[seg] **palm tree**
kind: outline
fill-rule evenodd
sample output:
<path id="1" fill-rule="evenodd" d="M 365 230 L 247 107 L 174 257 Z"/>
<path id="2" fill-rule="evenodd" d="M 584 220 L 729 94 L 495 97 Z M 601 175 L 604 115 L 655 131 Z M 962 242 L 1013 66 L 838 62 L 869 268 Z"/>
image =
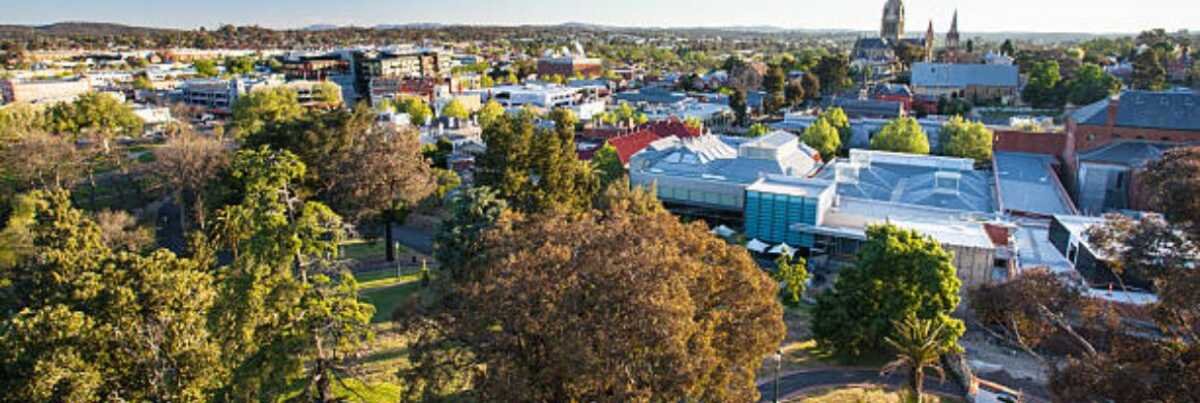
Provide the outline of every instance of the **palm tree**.
<path id="1" fill-rule="evenodd" d="M 895 322 L 895 336 L 885 338 L 886 343 L 896 351 L 896 359 L 883 367 L 880 374 L 885 376 L 901 368 L 907 368 L 910 394 L 909 399 L 918 402 L 922 401 L 925 370 L 931 369 L 937 372 L 944 382 L 945 374 L 939 359 L 944 350 L 942 342 L 944 325 L 938 321 L 918 319 L 915 315 L 910 314 L 904 321 Z"/>

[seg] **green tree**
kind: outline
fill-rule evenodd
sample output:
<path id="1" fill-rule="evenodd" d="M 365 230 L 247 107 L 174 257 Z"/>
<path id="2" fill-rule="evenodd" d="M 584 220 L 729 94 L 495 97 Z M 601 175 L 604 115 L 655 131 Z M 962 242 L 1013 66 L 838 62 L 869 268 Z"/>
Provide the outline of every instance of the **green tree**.
<path id="1" fill-rule="evenodd" d="M 803 87 L 805 99 L 818 99 L 821 95 L 821 87 L 822 85 L 819 77 L 815 74 L 807 71 L 800 79 L 801 85 Z"/>
<path id="2" fill-rule="evenodd" d="M 143 126 L 142 120 L 136 115 L 130 107 L 112 95 L 103 93 L 88 93 L 79 96 L 76 100 L 70 103 L 60 103 L 47 110 L 47 124 L 52 132 L 61 133 L 68 133 L 101 142 L 106 154 L 109 150 L 111 139 L 121 135 L 140 136 Z"/>
<path id="3" fill-rule="evenodd" d="M 229 57 L 225 58 L 224 63 L 227 73 L 240 76 L 243 75 L 247 75 L 253 73 L 255 69 L 255 61 L 252 57 L 246 56 L 239 57 Z"/>
<path id="4" fill-rule="evenodd" d="M 784 284 L 782 291 L 784 292 L 787 302 L 794 305 L 799 303 L 807 287 L 807 282 L 809 278 L 806 261 L 802 258 L 791 259 L 786 256 L 782 255 L 776 261 L 777 269 L 774 274 L 775 280 Z"/>
<path id="5" fill-rule="evenodd" d="M 852 130 L 849 119 L 842 108 L 834 107 L 826 110 L 822 113 L 820 118 L 825 120 L 838 131 L 840 144 L 847 146 L 851 143 Z"/>
<path id="6" fill-rule="evenodd" d="M 918 402 L 924 402 L 924 391 L 925 370 L 931 369 L 937 372 L 944 381 L 945 374 L 940 363 L 940 358 L 943 353 L 948 351 L 943 343 L 945 327 L 945 323 L 932 320 L 922 320 L 911 314 L 902 321 L 894 322 L 895 334 L 886 338 L 886 342 L 895 352 L 897 358 L 884 366 L 880 374 L 887 374 L 903 368 L 907 370 L 909 401 Z"/>
<path id="7" fill-rule="evenodd" d="M 841 146 L 839 131 L 824 118 L 818 118 L 816 122 L 805 130 L 802 136 L 802 141 L 815 149 L 820 153 L 822 160 L 827 161 L 831 161 L 835 158 Z"/>
<path id="8" fill-rule="evenodd" d="M 489 100 L 482 108 L 477 115 L 478 122 L 481 127 L 486 128 L 496 121 L 506 113 L 504 107 L 494 100 Z"/>
<path id="9" fill-rule="evenodd" d="M 1006 39 L 1003 43 L 1000 48 L 1002 54 L 1010 56 L 1016 55 L 1016 48 L 1014 44 L 1011 39 Z"/>
<path id="10" fill-rule="evenodd" d="M 769 67 L 767 73 L 764 77 L 763 86 L 766 93 L 766 98 L 764 102 L 767 113 L 774 113 L 780 109 L 785 107 L 787 100 L 785 92 L 787 84 L 787 74 L 782 66 L 776 64 Z"/>
<path id="11" fill-rule="evenodd" d="M 493 188 L 515 208 L 522 211 L 538 211 L 553 207 L 576 209 L 586 208 L 598 191 L 599 179 L 587 163 L 578 160 L 574 144 L 575 117 L 566 109 L 557 109 L 551 113 L 551 119 L 555 121 L 555 129 L 538 131 L 535 127 L 533 115 L 527 111 L 514 116 L 504 116 L 484 129 L 483 138 L 487 146 L 487 152 L 478 159 L 476 172 L 476 183 Z"/>
<path id="12" fill-rule="evenodd" d="M 218 76 L 220 72 L 216 63 L 212 60 L 205 59 L 203 60 L 198 60 L 193 63 L 193 67 L 199 76 L 211 78 Z"/>
<path id="13" fill-rule="evenodd" d="M 942 154 L 949 156 L 973 159 L 980 162 L 991 160 L 993 151 L 993 132 L 980 122 L 970 122 L 959 116 L 954 116 L 944 124 L 939 133 L 939 143 L 942 149 Z"/>
<path id="14" fill-rule="evenodd" d="M 409 115 L 411 124 L 417 127 L 421 127 L 425 125 L 427 121 L 433 117 L 433 113 L 431 108 L 425 101 L 420 98 L 414 97 L 407 97 L 400 105 L 400 111 Z"/>
<path id="15" fill-rule="evenodd" d="M 284 124 L 300 118 L 304 113 L 304 109 L 300 104 L 296 93 L 285 87 L 272 87 L 265 89 L 254 91 L 238 98 L 232 109 L 232 119 L 230 124 L 234 132 L 234 136 L 239 139 L 245 139 L 260 133 L 266 126 Z"/>
<path id="16" fill-rule="evenodd" d="M 803 81 L 799 78 L 794 80 L 789 80 L 785 87 L 785 99 L 788 106 L 795 107 L 803 104 L 807 94 L 803 85 Z"/>
<path id="17" fill-rule="evenodd" d="M 876 150 L 915 154 L 929 154 L 930 150 L 927 135 L 916 119 L 909 117 L 903 117 L 894 120 L 885 125 L 871 140 L 870 145 L 871 149 Z"/>
<path id="18" fill-rule="evenodd" d="M 349 372 L 341 365 L 372 336 L 369 321 L 374 312 L 373 306 L 359 301 L 353 276 L 333 263 L 345 232 L 340 218 L 322 203 L 299 200 L 297 181 L 304 177 L 306 167 L 295 155 L 287 151 L 278 152 L 263 148 L 240 150 L 232 168 L 233 176 L 242 186 L 243 201 L 220 210 L 214 239 L 233 254 L 233 261 L 220 269 L 220 301 L 214 309 L 229 377 L 219 394 L 222 399 L 247 401 L 278 397 L 296 384 L 303 385 L 303 395 L 307 400 L 330 401 L 332 384 Z"/>
<path id="19" fill-rule="evenodd" d="M 611 145 L 606 143 L 603 147 L 596 151 L 591 160 L 591 164 L 594 170 L 599 176 L 601 186 L 607 188 L 610 184 L 626 175 L 626 171 L 624 166 L 620 159 L 616 148 Z"/>
<path id="20" fill-rule="evenodd" d="M 735 123 L 739 126 L 744 126 L 749 123 L 750 115 L 749 107 L 747 103 L 746 93 L 744 90 L 736 89 L 729 95 L 729 105 L 735 115 Z"/>
<path id="21" fill-rule="evenodd" d="M 103 243 L 101 228 L 82 212 L 70 206 L 69 193 L 37 191 L 22 199 L 4 232 L 8 253 L 0 271 L 0 309 L 7 313 L 0 325 L 0 386 L 5 392 L 4 401 L 98 401 L 114 399 L 137 401 L 203 401 L 209 389 L 219 386 L 219 350 L 207 316 L 216 294 L 209 268 L 200 261 L 181 258 L 162 250 L 145 255 L 115 252 Z"/>
<path id="22" fill-rule="evenodd" d="M 442 264 L 451 279 L 465 279 L 470 273 L 472 265 L 468 263 L 481 258 L 484 254 L 481 237 L 482 233 L 493 226 L 508 207 L 507 202 L 494 190 L 485 186 L 475 186 L 458 193 L 451 198 L 448 209 L 451 213 L 439 228 L 434 238 L 434 258 Z"/>
<path id="23" fill-rule="evenodd" d="M 316 102 L 331 105 L 341 105 L 343 101 L 341 89 L 336 84 L 328 82 L 321 82 L 314 85 L 312 98 Z"/>
<path id="24" fill-rule="evenodd" d="M 441 114 L 446 117 L 454 118 L 461 121 L 466 119 L 469 117 L 470 113 L 462 103 L 458 99 L 452 100 L 443 107 Z"/>
<path id="25" fill-rule="evenodd" d="M 1153 47 L 1143 51 L 1136 56 L 1133 63 L 1134 70 L 1132 81 L 1132 86 L 1136 89 L 1142 90 L 1159 91 L 1163 90 L 1167 88 L 1167 73 L 1164 60 L 1167 59 L 1163 51 Z"/>
<path id="26" fill-rule="evenodd" d="M 1098 65 L 1090 63 L 1086 63 L 1076 71 L 1075 77 L 1068 82 L 1068 101 L 1075 105 L 1087 105 L 1107 98 L 1118 93 L 1121 88 L 1121 81 L 1106 72 Z"/>
<path id="27" fill-rule="evenodd" d="M 132 86 L 135 90 L 139 90 L 148 91 L 154 89 L 154 85 L 147 77 L 143 75 L 139 75 L 133 80 Z"/>
<path id="28" fill-rule="evenodd" d="M 1058 90 L 1061 79 L 1060 65 L 1054 59 L 1035 62 L 1029 74 L 1029 79 L 1022 93 L 1023 99 L 1037 108 L 1061 108 L 1064 97 Z"/>
<path id="29" fill-rule="evenodd" d="M 754 138 L 763 136 L 771 132 L 770 128 L 764 124 L 760 123 L 754 123 L 748 130 L 746 136 L 749 137 Z"/>
<path id="30" fill-rule="evenodd" d="M 881 341 L 898 335 L 892 322 L 912 315 L 938 323 L 946 328 L 940 343 L 948 351 L 957 351 L 957 339 L 966 331 L 963 323 L 951 316 L 959 303 L 960 282 L 957 277 L 951 254 L 947 252 L 932 238 L 890 225 L 880 225 L 867 228 L 867 240 L 859 250 L 857 262 L 854 267 L 842 270 L 833 288 L 820 295 L 814 312 L 813 327 L 814 336 L 820 346 L 847 357 L 859 356 L 865 353 L 881 351 L 884 346 Z"/>
<path id="31" fill-rule="evenodd" d="M 833 55 L 822 57 L 820 61 L 812 71 L 819 79 L 819 81 L 826 93 L 833 93 L 850 87 L 852 83 L 850 76 L 850 64 L 848 56 L 844 55 Z"/>

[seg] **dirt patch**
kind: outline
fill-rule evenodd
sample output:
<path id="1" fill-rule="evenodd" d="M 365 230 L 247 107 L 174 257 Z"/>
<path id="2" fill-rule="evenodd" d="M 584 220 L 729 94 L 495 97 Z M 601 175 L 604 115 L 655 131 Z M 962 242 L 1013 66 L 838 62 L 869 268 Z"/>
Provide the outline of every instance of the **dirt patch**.
<path id="1" fill-rule="evenodd" d="M 967 352 L 968 361 L 976 375 L 1016 389 L 1022 389 L 1039 394 L 1044 394 L 1045 386 L 1048 381 L 1048 374 L 1041 362 L 1020 350 L 999 344 L 983 331 L 969 331 L 960 339 L 960 343 Z"/>

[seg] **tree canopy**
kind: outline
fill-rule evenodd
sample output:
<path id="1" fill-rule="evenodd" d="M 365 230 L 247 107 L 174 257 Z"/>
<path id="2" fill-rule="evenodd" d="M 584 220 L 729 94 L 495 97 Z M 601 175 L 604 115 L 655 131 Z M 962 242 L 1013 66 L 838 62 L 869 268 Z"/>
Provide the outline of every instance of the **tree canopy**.
<path id="1" fill-rule="evenodd" d="M 955 116 L 945 123 L 939 133 L 939 143 L 942 149 L 942 154 L 955 157 L 973 159 L 977 161 L 986 161 L 991 160 L 993 152 L 993 132 L 980 122 L 968 121 L 959 116 Z"/>
<path id="2" fill-rule="evenodd" d="M 243 139 L 256 135 L 270 124 L 284 124 L 301 117 L 304 113 L 304 109 L 300 104 L 296 93 L 285 87 L 272 87 L 265 89 L 254 91 L 238 98 L 232 108 L 232 118 L 230 123 L 235 137 Z"/>
<path id="3" fill-rule="evenodd" d="M 836 156 L 841 147 L 840 132 L 823 117 L 817 119 L 815 123 L 807 128 L 804 132 L 802 137 L 802 141 L 819 152 L 823 161 L 832 161 Z"/>
<path id="4" fill-rule="evenodd" d="M 453 99 L 444 106 L 441 113 L 443 116 L 457 119 L 461 121 L 466 119 L 470 116 L 470 112 L 466 108 L 459 100 Z"/>
<path id="5" fill-rule="evenodd" d="M 421 318 L 444 318 L 433 323 L 418 317 L 404 323 L 442 336 L 427 338 L 413 348 L 416 368 L 405 377 L 407 384 L 431 385 L 446 373 L 433 370 L 445 359 L 455 359 L 456 379 L 471 379 L 471 395 L 483 401 L 672 401 L 699 398 L 721 401 L 756 401 L 755 372 L 765 356 L 776 349 L 783 336 L 782 310 L 776 298 L 777 285 L 753 263 L 746 251 L 712 236 L 703 224 L 683 224 L 660 206 L 651 194 L 618 185 L 611 188 L 603 210 L 580 213 L 558 211 L 530 216 L 507 214 L 481 237 L 487 259 L 480 260 L 475 278 L 457 283 L 450 293 L 451 307 Z"/>
<path id="6" fill-rule="evenodd" d="M 860 249 L 855 267 L 841 270 L 833 289 L 820 295 L 814 312 L 813 331 L 818 345 L 844 356 L 858 356 L 865 353 L 880 351 L 886 338 L 895 335 L 894 322 L 913 314 L 920 319 L 931 320 L 946 327 L 942 344 L 948 351 L 957 351 L 957 339 L 966 331 L 963 323 L 951 316 L 959 303 L 960 281 L 957 277 L 951 254 L 943 249 L 935 240 L 911 230 L 901 229 L 892 225 L 880 225 L 867 228 L 867 240 Z"/>
<path id="7" fill-rule="evenodd" d="M 891 121 L 887 124 L 871 139 L 870 148 L 876 150 L 915 154 L 930 154 L 930 148 L 927 135 L 916 119 L 909 117 L 903 117 Z"/>

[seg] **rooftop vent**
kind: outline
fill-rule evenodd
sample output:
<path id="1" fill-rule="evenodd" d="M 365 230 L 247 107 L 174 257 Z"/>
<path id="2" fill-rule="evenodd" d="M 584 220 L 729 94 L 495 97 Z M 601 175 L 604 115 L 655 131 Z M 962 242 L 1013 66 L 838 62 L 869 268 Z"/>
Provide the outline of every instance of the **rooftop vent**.
<path id="1" fill-rule="evenodd" d="M 850 157 L 850 162 L 857 167 L 870 167 L 871 163 L 871 154 L 868 152 L 861 152 L 857 150 L 851 150 Z"/>
<path id="2" fill-rule="evenodd" d="M 940 171 L 935 173 L 935 182 L 934 184 L 935 192 L 943 194 L 951 194 L 955 195 L 959 194 L 960 188 L 960 184 L 962 175 L 958 172 L 952 172 Z"/>
<path id="3" fill-rule="evenodd" d="M 859 184 L 860 169 L 860 165 L 853 163 L 848 164 L 837 164 L 835 167 L 835 180 L 838 183 L 853 184 Z"/>

